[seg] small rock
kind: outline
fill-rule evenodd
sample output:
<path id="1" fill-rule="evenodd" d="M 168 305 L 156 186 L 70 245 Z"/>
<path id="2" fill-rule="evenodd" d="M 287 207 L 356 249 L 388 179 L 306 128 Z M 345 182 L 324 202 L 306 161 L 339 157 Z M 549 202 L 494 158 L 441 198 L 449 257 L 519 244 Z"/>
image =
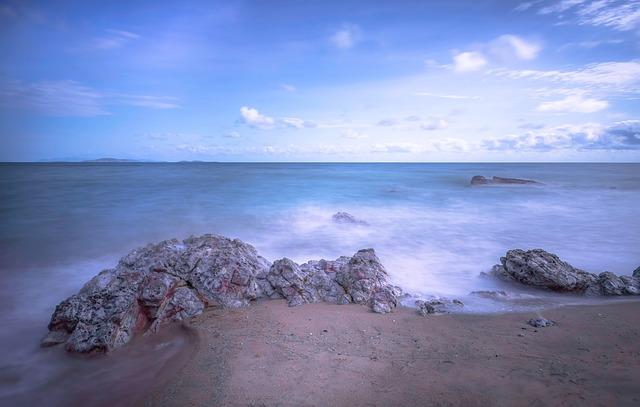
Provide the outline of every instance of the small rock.
<path id="1" fill-rule="evenodd" d="M 473 176 L 469 184 L 473 186 L 478 185 L 542 185 L 542 183 L 537 181 L 527 179 L 513 178 L 502 177 L 494 176 L 490 179 L 479 175 L 475 175 L 477 176 Z"/>
<path id="2" fill-rule="evenodd" d="M 541 318 L 530 319 L 527 323 L 532 326 L 538 328 L 546 327 L 555 325 L 556 323 L 553 321 L 541 317 Z"/>
<path id="3" fill-rule="evenodd" d="M 469 294 L 479 297 L 493 299 L 506 299 L 508 296 L 506 292 L 504 291 L 494 291 L 483 290 L 479 291 L 474 291 Z"/>
<path id="4" fill-rule="evenodd" d="M 419 300 L 415 301 L 415 304 L 418 309 L 418 313 L 423 316 L 431 314 L 436 314 L 449 313 L 455 308 L 463 306 L 463 303 L 457 299 L 451 300 L 444 298 L 439 299 L 426 300 Z"/>

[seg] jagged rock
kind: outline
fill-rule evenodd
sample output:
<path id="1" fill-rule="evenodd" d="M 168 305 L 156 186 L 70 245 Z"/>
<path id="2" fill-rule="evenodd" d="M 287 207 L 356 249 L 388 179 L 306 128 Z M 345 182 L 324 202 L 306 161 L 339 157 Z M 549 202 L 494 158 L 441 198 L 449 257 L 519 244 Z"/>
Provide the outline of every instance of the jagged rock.
<path id="1" fill-rule="evenodd" d="M 153 244 L 134 250 L 121 259 L 114 269 L 105 270 L 92 279 L 75 295 L 62 302 L 56 307 L 49 324 L 49 333 L 43 340 L 43 346 L 63 343 L 69 351 L 88 353 L 109 351 L 125 344 L 136 334 L 151 328 L 155 330 L 160 324 L 197 315 L 208 305 L 227 307 L 243 306 L 262 293 L 257 282 L 257 275 L 268 273 L 270 263 L 258 255 L 253 247 L 240 241 L 214 235 L 205 235 L 200 237 L 191 237 L 181 242 L 175 239 Z"/>
<path id="2" fill-rule="evenodd" d="M 418 313 L 423 316 L 431 314 L 436 314 L 447 313 L 451 311 L 456 308 L 462 307 L 463 303 L 456 299 L 451 300 L 443 298 L 438 299 L 424 300 L 419 300 L 415 301 L 415 304 L 418 309 Z"/>
<path id="3" fill-rule="evenodd" d="M 638 267 L 633 271 L 632 276 L 638 278 L 640 278 L 640 266 Z"/>
<path id="4" fill-rule="evenodd" d="M 541 317 L 539 318 L 530 319 L 527 323 L 532 326 L 538 328 L 547 327 L 552 326 L 556 324 L 554 321 L 549 320 Z"/>
<path id="5" fill-rule="evenodd" d="M 286 298 L 291 306 L 310 302 L 325 301 L 341 304 L 353 302 L 367 305 L 377 312 L 389 312 L 397 306 L 400 290 L 389 283 L 387 273 L 372 249 L 359 250 L 353 257 L 341 257 L 333 261 L 310 261 L 301 265 L 285 258 L 277 261 L 272 265 L 258 254 L 250 244 L 216 235 L 205 235 L 179 241 L 175 239 L 153 244 L 134 250 L 122 258 L 115 268 L 103 271 L 86 283 L 79 292 L 60 303 L 52 315 L 47 336 L 42 341 L 42 347 L 63 343 L 68 351 L 87 353 L 98 353 L 110 351 L 124 345 L 136 334 L 155 331 L 163 324 L 188 318 L 201 313 L 207 306 L 240 307 L 259 297 Z"/>
<path id="6" fill-rule="evenodd" d="M 625 291 L 625 285 L 621 278 L 614 274 L 610 272 L 602 272 L 598 277 L 598 283 L 601 289 L 602 295 L 613 295 L 617 296 L 622 295 Z"/>
<path id="7" fill-rule="evenodd" d="M 492 273 L 499 278 L 506 281 L 515 281 L 530 286 L 558 291 L 584 293 L 590 285 L 594 284 L 597 279 L 595 275 L 576 268 L 561 260 L 555 255 L 540 249 L 536 249 L 527 251 L 516 249 L 507 252 L 506 256 L 501 258 L 501 265 L 493 266 Z"/>
<path id="8" fill-rule="evenodd" d="M 270 283 L 276 291 L 288 300 L 289 305 L 293 306 L 320 301 L 325 301 L 339 304 L 354 303 L 368 305 L 376 312 L 382 313 L 389 312 L 397 306 L 400 290 L 389 283 L 387 273 L 372 249 L 364 249 L 359 251 L 352 257 L 341 257 L 333 261 L 322 260 L 309 262 L 299 265 L 286 258 L 274 262 L 267 277 Z"/>
<path id="9" fill-rule="evenodd" d="M 514 185 L 542 185 L 542 183 L 533 180 L 514 178 L 510 178 L 494 176 L 490 179 L 483 176 L 475 175 L 477 176 L 473 176 L 470 182 L 471 185 Z"/>
<path id="10" fill-rule="evenodd" d="M 620 276 L 620 278 L 625 285 L 623 294 L 630 295 L 640 295 L 640 277 Z"/>
<path id="11" fill-rule="evenodd" d="M 512 281 L 538 288 L 542 288 L 560 292 L 572 292 L 587 295 L 603 295 L 607 296 L 632 295 L 640 295 L 640 278 L 629 276 L 618 276 L 610 272 L 604 272 L 598 275 L 576 268 L 561 260 L 554 254 L 549 253 L 541 249 L 537 249 L 526 251 L 515 249 L 507 252 L 506 256 L 501 258 L 501 264 L 493 266 L 492 271 L 493 275 L 505 281 Z"/>
<path id="12" fill-rule="evenodd" d="M 333 222 L 341 224 L 352 224 L 367 225 L 367 223 L 361 220 L 356 219 L 354 216 L 346 212 L 338 212 L 331 216 L 333 217 L 332 218 Z"/>

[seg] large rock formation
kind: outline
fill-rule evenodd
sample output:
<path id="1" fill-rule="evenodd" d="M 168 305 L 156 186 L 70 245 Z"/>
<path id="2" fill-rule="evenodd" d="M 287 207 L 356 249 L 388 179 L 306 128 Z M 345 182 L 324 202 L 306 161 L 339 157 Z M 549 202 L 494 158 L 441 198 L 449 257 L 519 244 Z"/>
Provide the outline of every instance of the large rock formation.
<path id="1" fill-rule="evenodd" d="M 525 250 L 515 249 L 507 252 L 505 257 L 501 257 L 501 264 L 495 265 L 492 269 L 492 274 L 505 281 L 513 281 L 530 286 L 560 292 L 570 292 L 591 295 L 640 295 L 640 278 L 629 276 L 623 276 L 619 277 L 609 272 L 604 272 L 598 275 L 576 268 L 560 259 L 554 254 L 549 253 L 541 249 Z"/>
<path id="2" fill-rule="evenodd" d="M 479 175 L 475 175 L 477 176 L 473 176 L 469 184 L 473 186 L 484 185 L 542 185 L 542 183 L 533 180 L 514 178 L 510 178 L 494 176 L 490 179 Z"/>
<path id="3" fill-rule="evenodd" d="M 86 353 L 105 352 L 118 348 L 129 341 L 134 335 L 148 331 L 155 331 L 162 324 L 191 317 L 201 313 L 206 306 L 227 307 L 240 307 L 259 297 L 286 298 L 291 306 L 307 302 L 326 301 L 341 304 L 353 302 L 370 306 L 375 312 L 388 312 L 396 306 L 399 291 L 387 282 L 387 274 L 372 249 L 361 250 L 352 257 L 341 257 L 333 261 L 311 261 L 300 266 L 288 259 L 278 260 L 272 265 L 258 254 L 252 246 L 239 240 L 213 235 L 205 235 L 200 237 L 191 237 L 183 241 L 168 240 L 133 251 L 120 260 L 115 268 L 103 271 L 92 279 L 76 294 L 62 302 L 56 307 L 49 324 L 49 332 L 42 342 L 43 347 L 63 343 L 68 351 Z"/>

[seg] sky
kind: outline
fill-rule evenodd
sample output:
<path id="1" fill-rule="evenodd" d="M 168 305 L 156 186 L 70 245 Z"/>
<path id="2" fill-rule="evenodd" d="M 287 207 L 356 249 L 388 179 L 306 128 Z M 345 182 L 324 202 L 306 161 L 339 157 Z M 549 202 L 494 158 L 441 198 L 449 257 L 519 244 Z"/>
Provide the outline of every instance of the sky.
<path id="1" fill-rule="evenodd" d="M 383 162 L 580 161 L 640 162 L 640 0 L 420 1 L 133 1 L 0 1 L 0 161 L 78 160 L 111 157 L 145 160 Z"/>

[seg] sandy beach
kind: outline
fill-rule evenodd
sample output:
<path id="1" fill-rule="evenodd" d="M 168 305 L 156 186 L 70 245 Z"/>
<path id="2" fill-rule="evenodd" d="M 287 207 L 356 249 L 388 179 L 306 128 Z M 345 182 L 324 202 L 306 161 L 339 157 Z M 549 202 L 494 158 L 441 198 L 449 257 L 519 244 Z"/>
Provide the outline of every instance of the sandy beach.
<path id="1" fill-rule="evenodd" d="M 536 329 L 525 323 L 537 313 L 482 314 L 454 314 L 420 317 L 413 309 L 399 308 L 394 313 L 379 315 L 362 306 L 319 303 L 290 308 L 282 300 L 260 301 L 243 310 L 210 310 L 186 322 L 198 337 L 193 353 L 171 368 L 143 402 L 147 406 L 396 406 L 400 405 L 475 406 L 525 405 L 530 406 L 631 406 L 640 404 L 640 301 L 586 306 L 567 306 L 543 312 L 543 316 L 556 321 L 557 326 Z"/>

